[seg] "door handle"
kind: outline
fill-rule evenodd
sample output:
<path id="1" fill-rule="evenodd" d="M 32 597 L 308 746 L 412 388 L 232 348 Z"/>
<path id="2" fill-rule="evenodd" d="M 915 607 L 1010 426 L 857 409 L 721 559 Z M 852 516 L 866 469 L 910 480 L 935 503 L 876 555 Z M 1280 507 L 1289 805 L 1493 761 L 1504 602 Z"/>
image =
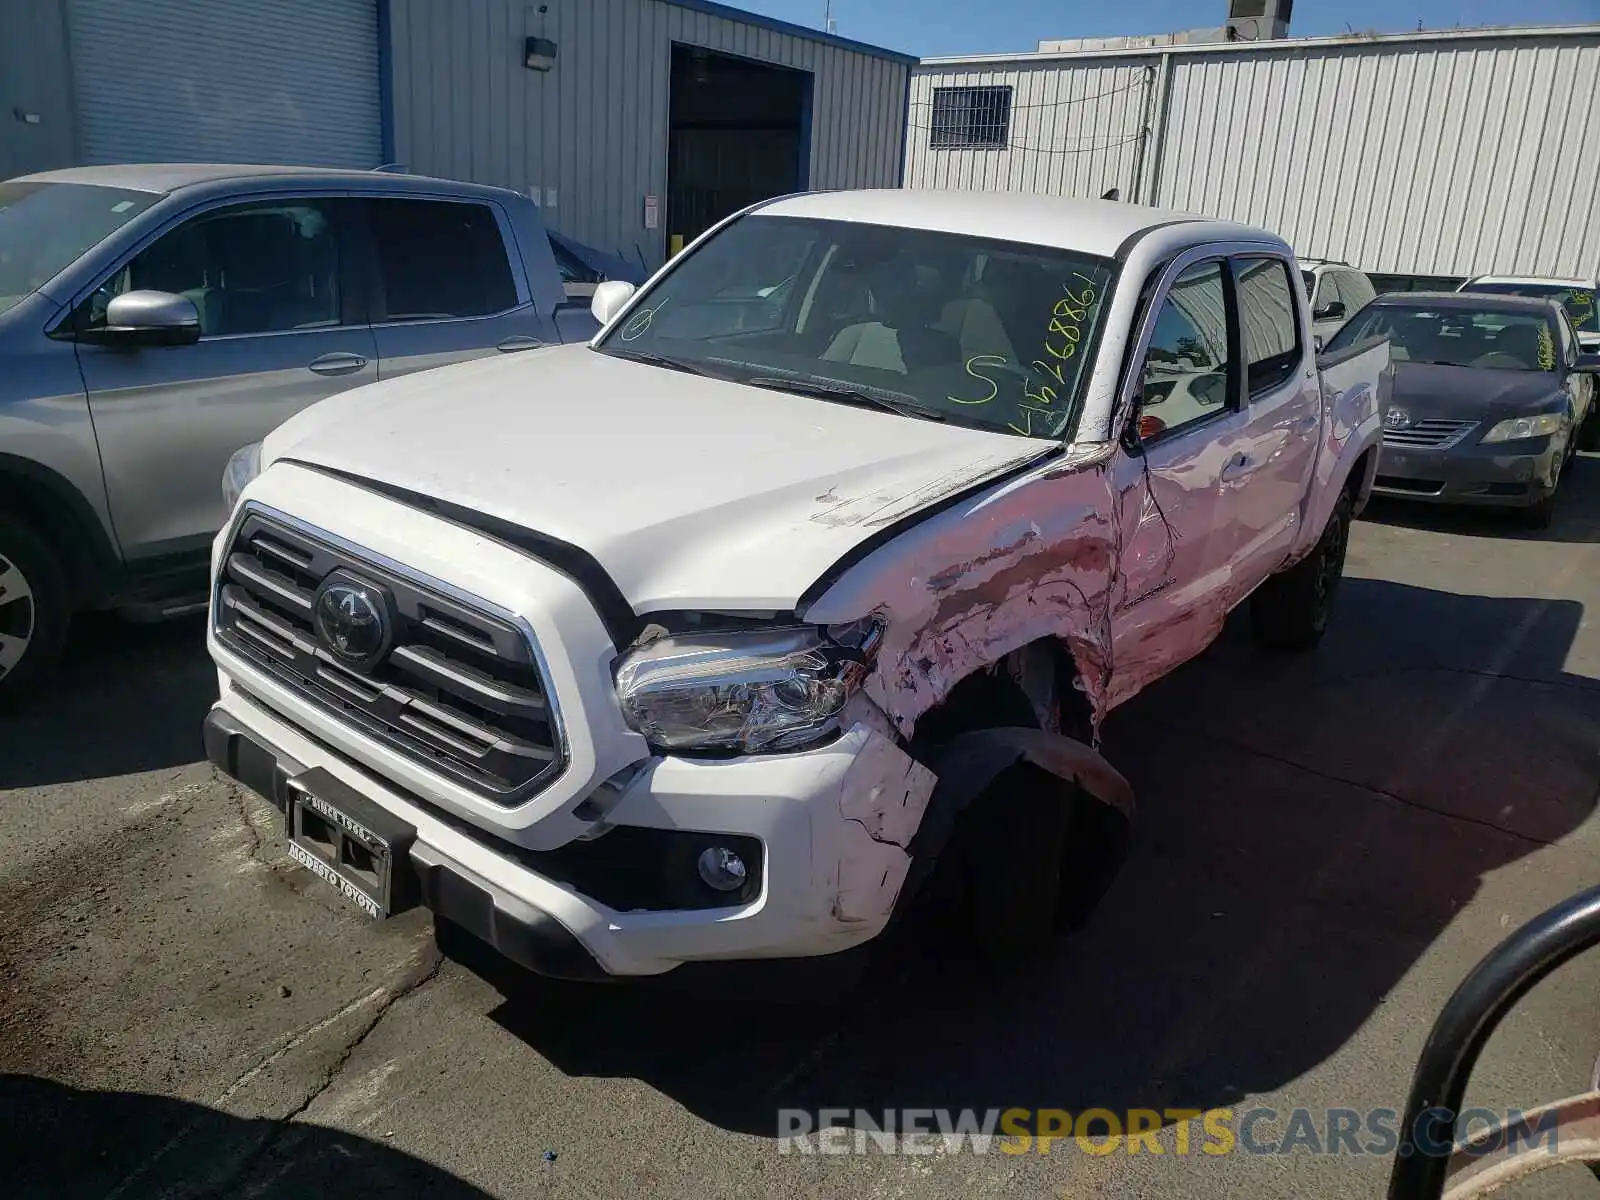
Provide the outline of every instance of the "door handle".
<path id="1" fill-rule="evenodd" d="M 496 349 L 501 352 L 509 353 L 541 347 L 546 344 L 538 338 L 527 335 L 515 335 L 505 339 L 497 344 Z"/>
<path id="2" fill-rule="evenodd" d="M 1245 453 L 1239 453 L 1232 457 L 1221 471 L 1221 479 L 1225 482 L 1230 482 L 1246 477 L 1255 470 L 1258 464 L 1255 459 Z"/>
<path id="3" fill-rule="evenodd" d="M 1296 419 L 1291 425 L 1292 433 L 1301 434 L 1309 432 L 1319 424 L 1321 418 L 1316 414 L 1306 414 Z"/>
<path id="4" fill-rule="evenodd" d="M 367 365 L 368 359 L 357 354 L 346 352 L 334 352 L 319 357 L 308 364 L 308 369 L 317 374 L 327 376 L 337 376 L 349 374 L 360 370 Z"/>

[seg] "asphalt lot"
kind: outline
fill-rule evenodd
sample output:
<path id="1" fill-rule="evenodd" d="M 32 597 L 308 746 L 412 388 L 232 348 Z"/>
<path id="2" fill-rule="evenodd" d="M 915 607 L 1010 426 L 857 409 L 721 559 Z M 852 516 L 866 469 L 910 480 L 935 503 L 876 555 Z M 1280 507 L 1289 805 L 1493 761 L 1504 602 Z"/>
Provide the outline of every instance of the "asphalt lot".
<path id="1" fill-rule="evenodd" d="M 1384 1158 L 1175 1154 L 1177 1128 L 1163 1131 L 1164 1154 L 1089 1156 L 1067 1143 L 1048 1154 L 781 1156 L 774 1137 L 779 1108 L 1399 1108 L 1429 1023 L 1469 966 L 1518 923 L 1600 878 L 1600 457 L 1577 462 L 1555 529 L 1530 535 L 1502 519 L 1383 507 L 1357 525 L 1336 628 L 1313 656 L 1279 660 L 1253 650 L 1236 619 L 1213 650 L 1119 711 L 1107 726 L 1107 753 L 1133 780 L 1142 807 L 1136 852 L 1092 926 L 1014 980 L 955 976 L 935 954 L 902 954 L 836 1014 L 756 1008 L 737 992 L 679 1001 L 633 990 L 498 989 L 435 952 L 425 913 L 371 927 L 286 858 L 269 809 L 220 780 L 199 760 L 198 727 L 215 687 L 196 624 L 138 628 L 100 620 L 83 629 L 53 699 L 0 725 L 0 1170 L 7 1195 L 100 1197 L 481 1196 L 1217 1197 L 1380 1197 L 1389 1164 Z M 1538 988 L 1501 1028 L 1473 1080 L 1471 1103 L 1524 1107 L 1585 1089 L 1600 1051 L 1600 957 L 1587 955 Z M 1574 1169 L 1512 1194 L 1596 1198 L 1600 1183 Z"/>

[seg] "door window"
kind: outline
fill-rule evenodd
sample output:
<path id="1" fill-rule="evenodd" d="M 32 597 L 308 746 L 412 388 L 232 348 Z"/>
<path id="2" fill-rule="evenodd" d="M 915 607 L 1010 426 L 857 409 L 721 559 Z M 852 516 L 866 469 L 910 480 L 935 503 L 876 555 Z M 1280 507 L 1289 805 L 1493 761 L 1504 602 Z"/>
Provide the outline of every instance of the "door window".
<path id="1" fill-rule="evenodd" d="M 1158 313 L 1143 367 L 1141 433 L 1147 442 L 1173 433 L 1236 407 L 1232 368 L 1233 320 L 1222 263 L 1213 261 L 1192 265 L 1174 281 Z"/>
<path id="2" fill-rule="evenodd" d="M 1252 396 L 1279 387 L 1294 376 L 1301 358 L 1300 333 L 1296 301 L 1287 263 L 1282 259 L 1250 257 L 1235 259 L 1235 275 L 1248 389 Z"/>
<path id="3" fill-rule="evenodd" d="M 1560 336 L 1562 360 L 1563 364 L 1570 370 L 1575 364 L 1577 351 L 1576 336 L 1564 311 L 1558 314 L 1557 324 Z"/>
<path id="4" fill-rule="evenodd" d="M 1363 307 L 1375 297 L 1376 292 L 1370 281 L 1364 273 L 1357 271 L 1351 271 L 1344 274 L 1341 289 L 1347 308 L 1347 315 L 1353 315 L 1359 308 Z"/>
<path id="5" fill-rule="evenodd" d="M 376 253 L 379 286 L 374 323 L 480 317 L 516 308 L 518 300 L 505 245 L 492 209 L 487 204 L 414 199 L 374 199 L 368 206 Z"/>
<path id="6" fill-rule="evenodd" d="M 330 327 L 340 325 L 339 243 L 332 219 L 323 205 L 313 201 L 266 201 L 214 209 L 184 222 L 132 258 L 90 297 L 85 318 L 90 327 L 104 324 L 110 299 L 130 291 L 147 289 L 179 294 L 191 300 L 198 311 L 202 336 L 246 335 Z"/>

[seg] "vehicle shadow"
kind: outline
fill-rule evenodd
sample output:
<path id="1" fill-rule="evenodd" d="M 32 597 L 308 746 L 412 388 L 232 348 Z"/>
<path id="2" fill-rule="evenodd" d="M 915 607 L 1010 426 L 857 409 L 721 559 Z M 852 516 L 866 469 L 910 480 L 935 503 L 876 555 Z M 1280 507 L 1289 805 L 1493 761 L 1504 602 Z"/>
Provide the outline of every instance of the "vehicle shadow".
<path id="1" fill-rule="evenodd" d="M 18 711 L 0 714 L 0 790 L 110 777 L 191 763 L 202 757 L 199 728 L 217 693 L 216 673 L 205 650 L 203 619 L 191 618 L 146 625 L 129 623 L 109 614 L 94 614 L 76 622 L 62 665 L 43 693 Z"/>
<path id="2" fill-rule="evenodd" d="M 1549 530 L 1534 530 L 1522 524 L 1517 510 L 1475 508 L 1468 506 L 1443 506 L 1375 495 L 1361 519 L 1391 526 L 1477 536 L 1589 544 L 1600 542 L 1600 452 L 1580 453 L 1569 466 L 1562 482 L 1554 522 Z"/>
<path id="3" fill-rule="evenodd" d="M 1238 619 L 1207 654 L 1132 701 L 1107 724 L 1106 754 L 1131 777 L 1140 805 L 1135 851 L 1089 927 L 1011 978 L 975 973 L 951 946 L 903 937 L 836 1012 L 757 1008 L 736 985 L 683 998 L 631 987 L 502 989 L 495 1019 L 569 1075 L 639 1078 L 719 1127 L 766 1136 L 782 1133 L 780 1109 L 851 1110 L 1058 1108 L 1211 1108 L 1287 1084 L 1340 1050 L 1478 891 L 1481 877 L 1570 832 L 1590 815 L 1600 774 L 1600 687 L 1562 669 L 1583 613 L 1577 602 L 1487 598 L 1355 578 L 1345 581 L 1338 620 L 1317 654 L 1284 659 L 1256 651 Z"/>
<path id="4" fill-rule="evenodd" d="M 117 1196 L 119 1200 L 213 1196 L 291 1197 L 372 1195 L 436 1198 L 440 1200 L 486 1200 L 489 1194 L 424 1161 L 368 1139 L 316 1125 L 236 1118 L 219 1110 L 171 1098 L 131 1092 L 82 1090 L 31 1076 L 0 1074 L 0 1159 L 9 1196 L 62 1198 Z"/>

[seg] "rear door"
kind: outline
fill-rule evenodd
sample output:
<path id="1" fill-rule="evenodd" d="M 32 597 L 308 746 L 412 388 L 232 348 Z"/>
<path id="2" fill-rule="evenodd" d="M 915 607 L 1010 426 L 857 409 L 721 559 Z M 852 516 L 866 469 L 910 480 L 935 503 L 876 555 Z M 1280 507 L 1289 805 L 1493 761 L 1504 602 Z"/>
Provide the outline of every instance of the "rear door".
<path id="1" fill-rule="evenodd" d="M 78 307 L 73 319 L 80 329 L 104 324 L 109 300 L 132 289 L 152 289 L 184 295 L 196 303 L 202 335 L 194 345 L 131 349 L 78 342 L 77 353 L 100 448 L 112 521 L 127 558 L 146 559 L 203 550 L 225 518 L 219 479 L 230 455 L 318 399 L 376 379 L 376 355 L 349 256 L 349 208 L 339 199 L 300 196 L 215 204 L 183 217 L 119 264 Z"/>
<path id="2" fill-rule="evenodd" d="M 1264 253 L 1234 257 L 1232 264 L 1239 307 L 1246 392 L 1245 421 L 1229 442 L 1222 472 L 1218 540 L 1232 564 L 1229 588 L 1232 603 L 1237 603 L 1280 565 L 1294 543 L 1315 463 L 1321 415 L 1320 386 L 1314 363 L 1303 342 L 1299 290 L 1295 288 L 1292 264 L 1284 258 Z"/>
<path id="3" fill-rule="evenodd" d="M 372 267 L 369 300 L 381 378 L 386 379 L 482 356 L 521 351 L 545 344 L 545 328 L 534 305 L 500 208 L 491 202 L 423 197 L 373 197 L 362 202 L 367 219 Z"/>

